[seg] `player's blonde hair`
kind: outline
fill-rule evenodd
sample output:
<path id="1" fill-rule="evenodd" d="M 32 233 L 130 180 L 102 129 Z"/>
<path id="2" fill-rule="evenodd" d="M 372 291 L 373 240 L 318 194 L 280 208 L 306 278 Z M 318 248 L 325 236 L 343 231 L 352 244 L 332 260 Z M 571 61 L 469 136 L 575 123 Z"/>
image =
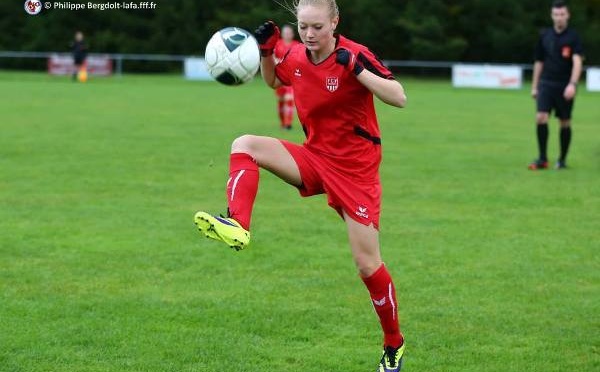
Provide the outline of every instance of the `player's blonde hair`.
<path id="1" fill-rule="evenodd" d="M 329 15 L 331 19 L 339 16 L 339 9 L 337 5 L 336 0 L 294 0 L 291 4 L 286 1 L 288 0 L 272 0 L 277 4 L 297 17 L 298 9 L 303 6 L 310 6 L 325 7 L 329 11 Z"/>
<path id="2" fill-rule="evenodd" d="M 294 7 L 296 16 L 299 8 L 303 6 L 316 6 L 325 7 L 328 9 L 330 18 L 332 19 L 339 16 L 339 9 L 337 5 L 336 0 L 294 0 Z"/>

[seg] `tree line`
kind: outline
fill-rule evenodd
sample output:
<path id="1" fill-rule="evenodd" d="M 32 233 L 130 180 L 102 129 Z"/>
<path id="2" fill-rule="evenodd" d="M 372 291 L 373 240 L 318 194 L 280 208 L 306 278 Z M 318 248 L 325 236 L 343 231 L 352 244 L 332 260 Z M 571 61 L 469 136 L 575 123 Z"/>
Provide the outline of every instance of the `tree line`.
<path id="1" fill-rule="evenodd" d="M 506 0 L 501 1 L 481 0 L 338 0 L 340 11 L 339 32 L 368 46 L 383 59 L 511 63 L 531 63 L 538 31 L 551 25 L 550 14 L 551 0 L 538 1 Z M 202 55 L 205 44 L 214 32 L 226 26 L 237 26 L 252 30 L 266 19 L 272 19 L 280 24 L 296 22 L 294 15 L 281 4 L 291 4 L 292 0 L 156 0 L 155 10 L 44 10 L 37 16 L 29 16 L 22 7 L 22 1 L 0 1 L 0 50 L 35 51 L 68 51 L 75 30 L 84 31 L 92 53 L 134 53 Z M 568 3 L 571 13 L 571 25 L 577 29 L 583 40 L 587 65 L 600 65 L 600 0 L 573 0 Z M 27 61 L 18 63 L 0 59 L 0 67 L 27 67 Z M 149 68 L 140 64 L 137 69 Z"/>

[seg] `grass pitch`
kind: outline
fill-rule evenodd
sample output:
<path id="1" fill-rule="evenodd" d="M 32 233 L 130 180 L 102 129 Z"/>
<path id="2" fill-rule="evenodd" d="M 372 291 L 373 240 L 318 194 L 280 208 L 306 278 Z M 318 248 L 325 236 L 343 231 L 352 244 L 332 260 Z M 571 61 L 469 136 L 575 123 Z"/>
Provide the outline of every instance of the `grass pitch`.
<path id="1" fill-rule="evenodd" d="M 373 371 L 380 354 L 380 330 L 367 293 L 353 267 L 343 224 L 321 196 L 302 200 L 294 189 L 263 171 L 253 222 L 253 244 L 239 254 L 199 236 L 192 221 L 195 210 L 224 211 L 229 142 L 244 133 L 276 136 L 299 142 L 303 139 L 298 125 L 291 134 L 277 130 L 274 94 L 259 81 L 235 88 L 168 77 L 128 76 L 73 84 L 67 78 L 0 72 L 0 371 L 290 371 Z M 404 111 L 377 104 L 385 152 L 381 171 L 384 190 L 381 236 L 383 254 L 397 285 L 403 329 L 408 340 L 405 371 L 597 371 L 600 367 L 600 110 L 598 94 L 579 92 L 574 115 L 574 137 L 568 171 L 528 172 L 525 165 L 535 157 L 534 106 L 526 91 L 454 90 L 444 81 L 405 80 L 410 103 Z M 550 143 L 551 158 L 558 157 L 558 127 L 553 119 Z"/>

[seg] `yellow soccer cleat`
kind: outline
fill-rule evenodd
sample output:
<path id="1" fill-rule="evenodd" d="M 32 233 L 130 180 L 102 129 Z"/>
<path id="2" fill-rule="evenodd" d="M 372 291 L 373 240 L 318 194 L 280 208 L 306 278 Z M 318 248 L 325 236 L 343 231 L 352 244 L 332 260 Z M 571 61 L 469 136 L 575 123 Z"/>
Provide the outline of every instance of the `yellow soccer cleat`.
<path id="1" fill-rule="evenodd" d="M 394 348 L 389 346 L 384 347 L 382 358 L 379 365 L 377 372 L 397 372 L 401 371 L 403 354 L 404 354 L 405 345 L 404 344 L 398 348 Z"/>
<path id="2" fill-rule="evenodd" d="M 250 232 L 246 230 L 235 220 L 231 218 L 218 217 L 202 211 L 200 211 L 195 214 L 194 221 L 200 232 L 208 238 L 223 242 L 232 248 L 238 251 L 243 249 L 250 243 Z"/>

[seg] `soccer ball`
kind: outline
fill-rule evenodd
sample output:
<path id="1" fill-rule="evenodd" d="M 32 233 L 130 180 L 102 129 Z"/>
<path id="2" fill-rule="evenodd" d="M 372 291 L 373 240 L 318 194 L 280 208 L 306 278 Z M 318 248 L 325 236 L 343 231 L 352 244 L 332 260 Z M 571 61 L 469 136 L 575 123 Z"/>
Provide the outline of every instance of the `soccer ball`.
<path id="1" fill-rule="evenodd" d="M 243 29 L 235 27 L 228 27 L 220 30 L 213 35 L 206 46 L 205 55 L 205 60 L 208 72 L 219 82 L 228 85 L 238 85 L 251 81 L 257 72 L 260 65 L 260 56 L 258 43 L 254 37 L 247 31 Z"/>

